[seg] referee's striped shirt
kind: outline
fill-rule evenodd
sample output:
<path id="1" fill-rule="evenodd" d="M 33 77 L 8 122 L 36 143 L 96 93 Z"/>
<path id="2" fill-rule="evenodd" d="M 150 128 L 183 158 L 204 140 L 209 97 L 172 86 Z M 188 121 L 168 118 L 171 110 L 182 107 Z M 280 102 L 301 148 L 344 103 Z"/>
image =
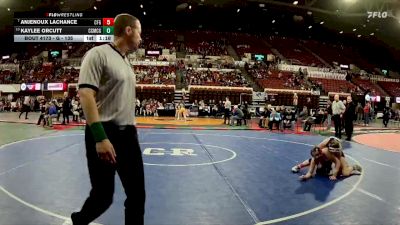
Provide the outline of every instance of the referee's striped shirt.
<path id="1" fill-rule="evenodd" d="M 127 58 L 122 55 L 110 44 L 105 44 L 93 48 L 87 52 L 81 65 L 78 84 L 80 88 L 91 88 L 97 92 L 96 99 L 97 106 L 99 111 L 100 121 L 105 122 L 111 121 L 118 125 L 135 125 L 135 93 L 136 79 L 132 68 Z"/>

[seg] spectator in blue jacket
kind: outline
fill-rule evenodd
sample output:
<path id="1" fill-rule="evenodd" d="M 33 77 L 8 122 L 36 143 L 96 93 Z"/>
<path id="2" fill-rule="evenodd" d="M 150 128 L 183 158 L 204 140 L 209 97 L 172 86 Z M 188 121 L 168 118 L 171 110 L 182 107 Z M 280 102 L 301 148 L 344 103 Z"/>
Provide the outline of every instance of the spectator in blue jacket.
<path id="1" fill-rule="evenodd" d="M 48 111 L 46 116 L 47 118 L 47 123 L 49 127 L 52 127 L 53 126 L 52 121 L 53 118 L 57 118 L 58 117 L 58 113 L 57 108 L 53 102 L 51 102 L 48 108 Z"/>

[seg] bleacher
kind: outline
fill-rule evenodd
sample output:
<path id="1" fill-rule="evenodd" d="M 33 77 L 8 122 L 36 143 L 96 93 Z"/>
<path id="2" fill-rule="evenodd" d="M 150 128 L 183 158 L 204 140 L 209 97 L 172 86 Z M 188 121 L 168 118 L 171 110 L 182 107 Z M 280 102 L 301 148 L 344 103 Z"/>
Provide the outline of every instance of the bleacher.
<path id="1" fill-rule="evenodd" d="M 323 89 L 327 92 L 349 93 L 353 92 L 358 89 L 357 88 L 355 85 L 345 80 L 326 79 L 318 78 L 310 78 L 311 80 L 319 85 L 321 85 Z"/>
<path id="2" fill-rule="evenodd" d="M 312 51 L 317 54 L 328 63 L 332 66 L 335 62 L 337 63 L 346 64 L 350 64 L 351 62 L 343 53 L 340 49 L 342 47 L 319 42 L 317 41 L 311 40 L 307 40 L 309 41 L 304 41 L 303 44 Z"/>
<path id="3" fill-rule="evenodd" d="M 189 86 L 189 90 L 190 96 L 189 100 L 190 102 L 194 102 L 196 100 L 200 101 L 201 100 L 205 100 L 203 101 L 208 102 L 211 100 L 215 100 L 215 102 L 221 101 L 225 101 L 225 98 L 228 97 L 232 103 L 233 104 L 239 104 L 241 99 L 240 95 L 242 94 L 242 101 L 246 101 L 251 102 L 251 98 L 252 90 L 248 88 L 247 89 L 243 88 L 232 88 L 230 89 L 214 87 L 191 86 Z"/>
<path id="4" fill-rule="evenodd" d="M 243 57 L 245 53 L 260 54 L 272 54 L 272 52 L 263 42 L 261 38 L 263 38 L 258 36 L 247 34 L 237 33 L 233 33 L 229 35 L 229 41 L 235 50 L 239 57 Z"/>
<path id="5" fill-rule="evenodd" d="M 15 83 L 14 80 L 15 82 L 16 73 L 9 70 L 0 70 L 0 84 L 10 84 Z"/>
<path id="6" fill-rule="evenodd" d="M 378 83 L 387 93 L 393 97 L 400 97 L 400 83 L 392 82 L 388 82 L 380 81 L 382 82 L 378 82 Z"/>
<path id="7" fill-rule="evenodd" d="M 189 31 L 184 33 L 185 41 L 186 53 L 190 55 L 198 55 L 219 56 L 223 56 L 228 55 L 223 37 L 220 33 L 216 32 L 207 31 L 203 32 L 199 31 Z"/>
<path id="8" fill-rule="evenodd" d="M 235 70 L 229 72 L 225 71 L 215 71 L 201 70 L 187 69 L 185 74 L 186 84 L 191 85 L 197 85 L 216 86 L 220 86 L 241 87 L 245 87 L 250 86 L 246 80 L 239 71 Z"/>
<path id="9" fill-rule="evenodd" d="M 257 84 L 263 88 L 284 89 L 299 90 L 303 88 L 304 90 L 304 81 L 299 79 L 296 81 L 299 83 L 295 83 L 295 79 L 292 72 L 288 72 L 270 71 L 268 78 L 264 79 L 256 79 Z M 281 75 L 278 74 L 280 73 Z"/>
<path id="10" fill-rule="evenodd" d="M 303 41 L 304 45 L 323 59 L 332 66 L 334 63 L 343 64 L 354 64 L 360 68 L 369 72 L 373 72 L 375 66 L 368 62 L 363 56 L 359 54 L 357 50 L 343 45 L 337 44 L 332 44 L 317 42 L 319 41 L 310 40 L 308 41 Z"/>
<path id="11" fill-rule="evenodd" d="M 247 71 L 250 76 L 252 76 L 258 85 L 263 88 L 284 89 L 289 89 L 296 90 L 305 89 L 305 81 L 298 76 L 294 75 L 294 73 L 285 71 L 278 71 L 261 64 L 256 64 L 250 67 L 249 67 Z"/>
<path id="12" fill-rule="evenodd" d="M 147 50 L 165 49 L 169 49 L 170 51 L 175 52 L 176 50 L 176 46 L 175 44 L 177 39 L 176 34 L 176 32 L 168 30 L 147 30 L 143 32 L 142 38 L 143 42 L 141 47 Z"/>
<path id="13" fill-rule="evenodd" d="M 174 96 L 175 88 L 171 86 L 162 85 L 164 86 L 158 85 L 160 86 L 137 86 L 136 89 L 136 97 L 142 100 L 145 99 L 156 99 L 161 101 L 165 98 L 167 102 L 171 102 L 174 100 Z"/>
<path id="14" fill-rule="evenodd" d="M 380 91 L 380 89 L 377 84 L 373 83 L 370 81 L 365 79 L 357 78 L 352 80 L 354 81 L 353 82 L 363 89 L 364 91 L 369 90 L 373 92 L 375 96 L 386 96 L 386 94 Z"/>
<path id="15" fill-rule="evenodd" d="M 293 64 L 313 66 L 322 66 L 323 64 L 313 55 L 301 46 L 299 45 L 299 41 L 296 39 L 281 37 L 270 37 L 267 41 L 275 48 L 286 58 L 292 62 Z"/>
<path id="16" fill-rule="evenodd" d="M 176 73 L 176 69 L 175 66 L 134 66 L 133 68 L 135 72 L 137 83 L 142 84 L 161 84 L 170 85 L 175 84 Z"/>

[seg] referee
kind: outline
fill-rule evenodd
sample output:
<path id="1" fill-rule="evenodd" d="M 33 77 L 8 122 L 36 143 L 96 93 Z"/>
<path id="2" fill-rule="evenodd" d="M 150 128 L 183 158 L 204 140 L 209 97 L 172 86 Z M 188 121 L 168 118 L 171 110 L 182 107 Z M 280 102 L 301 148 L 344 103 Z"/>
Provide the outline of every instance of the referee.
<path id="1" fill-rule="evenodd" d="M 139 145 L 137 131 L 134 125 L 135 99 L 135 87 L 136 83 L 135 76 L 126 55 L 130 51 L 136 50 L 141 42 L 141 22 L 133 16 L 128 14 L 120 14 L 115 17 L 114 28 L 114 42 L 95 47 L 86 53 L 82 63 L 78 82 L 80 99 L 87 122 L 85 133 L 86 156 L 92 189 L 80 212 L 72 213 L 71 218 L 74 225 L 87 225 L 106 211 L 113 202 L 115 172 L 118 173 L 126 194 L 125 207 L 125 224 L 144 224 L 145 194 L 142 154 Z"/>
<path id="2" fill-rule="evenodd" d="M 343 117 L 343 113 L 344 113 L 346 108 L 342 101 L 339 100 L 339 95 L 336 94 L 334 97 L 334 101 L 332 103 L 332 114 L 333 114 L 332 118 L 334 122 L 335 128 L 335 137 L 341 139 L 342 132 L 340 131 L 342 130 L 341 121 Z"/>

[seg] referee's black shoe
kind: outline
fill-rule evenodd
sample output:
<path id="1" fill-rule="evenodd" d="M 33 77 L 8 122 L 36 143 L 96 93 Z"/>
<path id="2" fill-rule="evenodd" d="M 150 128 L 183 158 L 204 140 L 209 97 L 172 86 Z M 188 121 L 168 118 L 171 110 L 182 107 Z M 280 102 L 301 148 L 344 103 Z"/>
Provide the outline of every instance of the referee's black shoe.
<path id="1" fill-rule="evenodd" d="M 81 222 L 80 220 L 79 222 L 79 214 L 76 212 L 75 212 L 71 214 L 72 225 L 88 225 L 86 222 L 86 224 Z"/>

